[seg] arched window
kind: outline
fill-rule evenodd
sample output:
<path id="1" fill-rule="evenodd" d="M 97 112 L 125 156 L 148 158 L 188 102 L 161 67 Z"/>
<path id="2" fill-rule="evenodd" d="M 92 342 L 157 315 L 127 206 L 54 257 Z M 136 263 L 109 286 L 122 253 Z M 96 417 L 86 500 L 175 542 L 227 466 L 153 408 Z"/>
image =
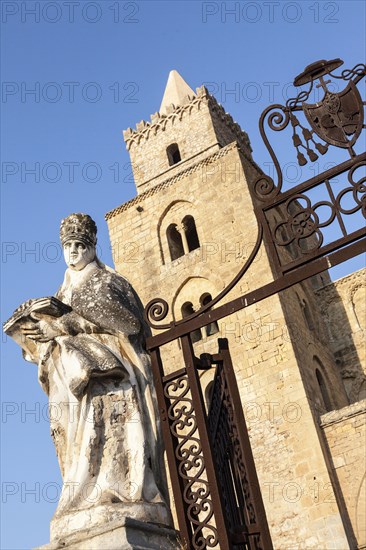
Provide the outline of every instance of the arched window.
<path id="1" fill-rule="evenodd" d="M 208 325 L 204 328 L 207 337 L 208 337 L 219 332 L 218 323 L 215 321 Z M 200 301 L 201 306 L 203 306 L 207 304 L 211 301 L 212 301 L 212 297 L 210 293 L 206 293 L 201 296 Z"/>
<path id="2" fill-rule="evenodd" d="M 309 305 L 305 299 L 303 299 L 302 302 L 303 313 L 308 327 L 310 331 L 313 331 L 314 329 L 314 325 L 312 315 L 310 311 Z"/>
<path id="3" fill-rule="evenodd" d="M 177 143 L 172 143 L 174 144 L 169 145 L 166 150 L 168 158 L 169 164 L 171 166 L 176 164 L 180 162 L 181 161 L 181 157 L 179 149 Z"/>
<path id="4" fill-rule="evenodd" d="M 333 409 L 325 382 L 322 374 L 318 368 L 316 368 L 315 373 L 316 373 L 316 377 L 318 382 L 323 401 L 324 407 L 327 412 L 333 410 Z"/>
<path id="5" fill-rule="evenodd" d="M 304 298 L 300 298 L 298 294 L 296 293 L 300 306 L 302 310 L 305 321 L 307 326 L 310 331 L 314 331 L 314 324 L 312 315 L 309 306 L 307 302 Z"/>
<path id="6" fill-rule="evenodd" d="M 199 239 L 198 236 L 194 219 L 192 215 L 186 215 L 182 221 L 185 231 L 188 248 L 189 252 L 196 249 L 200 247 Z"/>
<path id="7" fill-rule="evenodd" d="M 184 255 L 184 250 L 181 236 L 177 228 L 176 224 L 170 224 L 167 229 L 166 233 L 171 259 L 172 261 Z"/>
<path id="8" fill-rule="evenodd" d="M 194 312 L 193 306 L 191 302 L 186 302 L 182 305 L 181 309 L 182 317 L 185 318 L 193 314 Z M 196 342 L 202 339 L 201 329 L 196 329 L 190 333 L 192 343 Z"/>

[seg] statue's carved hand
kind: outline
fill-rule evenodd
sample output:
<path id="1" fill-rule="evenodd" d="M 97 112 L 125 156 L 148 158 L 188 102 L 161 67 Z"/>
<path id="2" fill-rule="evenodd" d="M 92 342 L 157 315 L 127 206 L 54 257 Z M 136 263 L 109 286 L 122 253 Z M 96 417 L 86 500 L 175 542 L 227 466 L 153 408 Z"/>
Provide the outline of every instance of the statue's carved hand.
<path id="1" fill-rule="evenodd" d="M 37 322 L 30 322 L 23 325 L 22 330 L 23 334 L 30 339 L 40 342 L 47 342 L 62 334 L 56 323 L 49 323 L 44 320 L 40 320 Z"/>

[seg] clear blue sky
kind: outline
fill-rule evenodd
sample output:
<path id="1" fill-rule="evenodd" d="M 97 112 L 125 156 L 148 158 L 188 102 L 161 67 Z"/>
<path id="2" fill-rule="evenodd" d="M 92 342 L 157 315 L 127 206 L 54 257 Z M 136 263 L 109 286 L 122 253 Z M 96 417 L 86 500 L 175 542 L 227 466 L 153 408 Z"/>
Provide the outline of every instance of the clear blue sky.
<path id="1" fill-rule="evenodd" d="M 2 240 L 2 320 L 7 319 L 15 308 L 26 299 L 53 294 L 62 281 L 64 266 L 60 253 L 58 235 L 60 219 L 75 211 L 87 212 L 96 220 L 99 228 L 100 255 L 106 263 L 112 264 L 104 213 L 135 195 L 128 155 L 124 147 L 121 131 L 159 110 L 169 70 L 177 69 L 193 89 L 205 83 L 250 136 L 256 161 L 264 168 L 269 159 L 260 140 L 257 123 L 262 111 L 269 103 L 283 102 L 294 89 L 290 85 L 294 77 L 314 60 L 341 57 L 348 68 L 363 60 L 365 51 L 365 6 L 363 1 L 231 2 L 176 2 L 99 0 L 94 2 L 80 0 L 72 6 L 62 0 L 53 2 L 33 1 L 19 2 L 2 0 L 2 11 Z M 36 366 L 23 361 L 20 350 L 11 340 L 3 338 L 2 378 L 2 550 L 25 549 L 48 542 L 50 520 L 55 509 L 61 481 L 47 421 L 47 400 L 38 384 Z M 320 159 L 317 169 L 323 170 L 327 159 Z M 290 144 L 289 161 L 296 161 Z M 353 267 L 362 267 L 359 260 Z"/>

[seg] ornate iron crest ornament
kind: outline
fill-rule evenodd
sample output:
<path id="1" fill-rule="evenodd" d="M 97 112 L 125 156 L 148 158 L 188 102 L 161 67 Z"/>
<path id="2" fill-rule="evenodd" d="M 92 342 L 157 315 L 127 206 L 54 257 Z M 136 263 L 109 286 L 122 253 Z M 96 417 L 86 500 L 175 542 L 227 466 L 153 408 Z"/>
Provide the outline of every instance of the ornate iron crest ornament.
<path id="1" fill-rule="evenodd" d="M 307 119 L 312 129 L 318 136 L 329 144 L 349 149 L 351 155 L 354 155 L 352 148 L 358 137 L 362 129 L 363 123 L 363 106 L 361 97 L 355 84 L 352 80 L 348 83 L 347 87 L 339 93 L 332 93 L 326 86 L 332 81 L 324 79 L 324 75 L 328 74 L 343 63 L 340 59 L 330 61 L 319 61 L 308 66 L 305 71 L 294 80 L 295 87 L 305 84 L 310 83 L 310 92 L 315 80 L 319 80 L 317 87 L 321 87 L 324 91 L 324 97 L 319 103 L 313 104 L 303 103 L 303 109 Z M 317 148 L 321 154 L 325 154 L 327 147 L 320 144 L 316 144 Z"/>
<path id="2" fill-rule="evenodd" d="M 169 314 L 168 302 L 160 298 L 150 301 L 145 308 L 145 318 L 152 329 L 165 331 L 147 339 L 147 347 L 150 353 L 179 524 L 183 541 L 187 549 L 220 548 L 224 550 L 272 550 L 272 545 L 230 355 L 227 340 L 219 339 L 218 354 L 210 356 L 195 357 L 190 334 L 197 330 L 290 287 L 333 266 L 366 251 L 366 177 L 360 173 L 366 164 L 366 153 L 356 154 L 354 147 L 364 127 L 363 104 L 357 85 L 366 74 L 366 65 L 360 64 L 337 75 L 333 72 L 343 64 L 342 59 L 316 61 L 294 79 L 294 86 L 308 86 L 284 105 L 274 104 L 265 109 L 260 118 L 259 125 L 261 135 L 275 166 L 277 181 L 262 172 L 252 184 L 251 192 L 258 225 L 257 239 L 249 257 L 229 285 L 211 301 L 186 318 L 160 324 Z M 315 161 L 333 146 L 349 153 L 348 159 L 286 191 L 282 191 L 283 176 L 280 164 L 268 139 L 265 126 L 276 133 L 290 127 L 299 166 Z M 265 243 L 275 277 L 273 281 L 224 304 L 218 305 L 245 274 L 256 258 L 260 248 Z M 160 352 L 160 346 L 179 339 L 185 367 L 165 375 Z M 210 408 L 207 415 L 197 370 L 210 368 L 216 364 L 214 387 Z M 331 92 L 329 78 L 346 85 L 339 93 Z M 325 93 L 320 101 L 312 104 L 308 102 L 312 92 L 318 90 Z M 362 215 L 361 223 L 353 217 L 351 226 L 348 222 L 353 214 Z"/>
<path id="3" fill-rule="evenodd" d="M 312 63 L 300 74 L 294 80 L 294 87 L 309 85 L 307 90 L 301 90 L 297 96 L 288 100 L 285 105 L 275 104 L 270 106 L 262 112 L 259 124 L 261 135 L 274 163 L 278 180 L 276 184 L 267 176 L 257 179 L 255 190 L 257 197 L 262 200 L 266 200 L 281 191 L 283 178 L 279 162 L 269 141 L 265 128 L 266 123 L 272 131 L 281 131 L 291 125 L 292 129 L 292 139 L 297 155 L 298 165 L 303 166 L 310 162 L 318 161 L 319 155 L 326 155 L 330 146 L 347 149 L 351 158 L 357 157 L 353 148 L 364 126 L 364 103 L 356 86 L 366 74 L 366 64 L 359 64 L 349 70 L 343 70 L 339 76 L 332 72 L 343 64 L 341 58 L 329 61 L 323 60 Z M 346 88 L 337 93 L 332 92 L 328 86 L 333 80 L 347 82 Z M 306 102 L 313 92 L 318 89 L 324 91 L 324 95 L 320 102 L 312 104 Z M 295 113 L 301 114 L 305 114 L 305 121 L 301 122 Z M 332 79 L 326 79 L 327 74 Z M 307 121 L 310 128 L 305 125 Z"/>

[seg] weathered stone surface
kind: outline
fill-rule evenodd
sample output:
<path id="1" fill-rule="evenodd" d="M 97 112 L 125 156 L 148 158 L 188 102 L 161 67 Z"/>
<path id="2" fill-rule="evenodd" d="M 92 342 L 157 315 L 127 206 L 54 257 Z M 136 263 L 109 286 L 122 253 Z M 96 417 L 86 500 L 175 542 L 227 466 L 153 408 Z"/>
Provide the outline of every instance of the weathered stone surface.
<path id="1" fill-rule="evenodd" d="M 328 340 L 344 380 L 350 404 L 366 398 L 366 269 L 362 269 L 325 286 L 317 291 L 321 312 L 327 322 Z"/>
<path id="2" fill-rule="evenodd" d="M 321 416 L 321 426 L 327 441 L 332 458 L 333 467 L 345 501 L 350 520 L 360 548 L 366 547 L 366 478 L 365 474 L 366 468 L 366 398 L 345 408 L 327 413 Z"/>
<path id="3" fill-rule="evenodd" d="M 61 538 L 56 542 L 41 546 L 34 550 L 147 550 L 177 550 L 182 548 L 178 537 L 178 533 L 173 529 L 161 526 L 138 521 L 130 518 L 122 517 L 116 520 L 111 520 L 98 527 L 81 530 L 67 537 Z"/>

